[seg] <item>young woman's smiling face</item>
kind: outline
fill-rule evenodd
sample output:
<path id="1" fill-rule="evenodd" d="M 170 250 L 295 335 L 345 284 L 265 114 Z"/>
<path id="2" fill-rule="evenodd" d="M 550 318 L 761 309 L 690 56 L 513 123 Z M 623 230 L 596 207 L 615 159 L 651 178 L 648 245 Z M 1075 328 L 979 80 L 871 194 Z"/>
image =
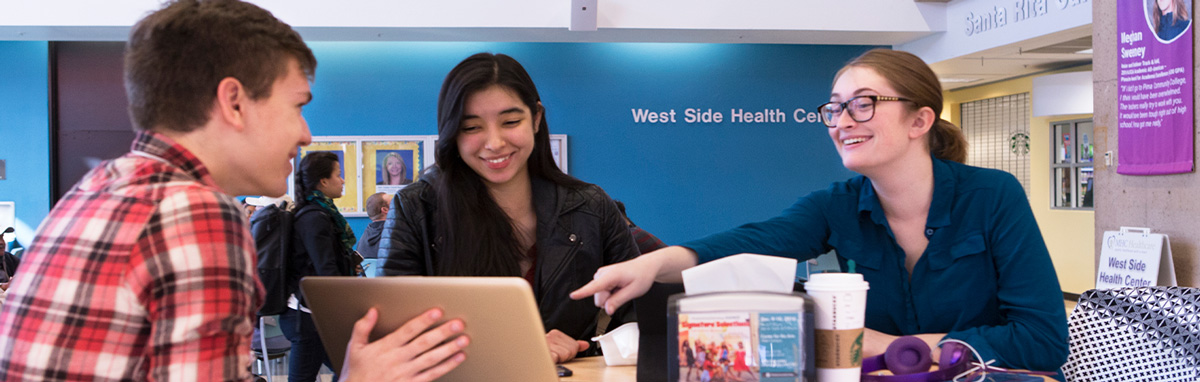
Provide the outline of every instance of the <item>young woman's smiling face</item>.
<path id="1" fill-rule="evenodd" d="M 857 122 L 850 115 L 850 111 L 846 110 L 836 116 L 836 126 L 828 128 L 828 132 L 840 155 L 846 168 L 859 173 L 864 173 L 898 159 L 915 144 L 922 144 L 913 136 L 913 130 L 907 127 L 912 124 L 912 118 L 905 101 L 880 101 L 874 103 L 873 116 L 864 122 Z M 899 96 L 884 77 L 880 76 L 875 70 L 864 67 L 851 67 L 843 72 L 836 82 L 831 93 L 830 102 L 845 102 L 853 97 L 874 95 L 895 97 Z"/>
<path id="2" fill-rule="evenodd" d="M 463 113 L 456 141 L 462 160 L 480 176 L 489 188 L 504 186 L 514 181 L 529 181 L 528 160 L 534 148 L 534 135 L 539 127 L 540 112 L 534 112 L 522 102 L 515 92 L 503 86 L 494 85 L 467 96 L 464 104 Z"/>

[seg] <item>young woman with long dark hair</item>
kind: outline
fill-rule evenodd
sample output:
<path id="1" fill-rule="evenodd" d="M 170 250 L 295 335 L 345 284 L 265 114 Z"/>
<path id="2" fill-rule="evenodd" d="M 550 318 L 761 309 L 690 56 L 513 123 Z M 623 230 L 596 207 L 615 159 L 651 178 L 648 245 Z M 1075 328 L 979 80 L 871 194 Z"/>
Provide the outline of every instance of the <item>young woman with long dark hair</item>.
<path id="1" fill-rule="evenodd" d="M 353 276 L 355 264 L 352 260 L 356 238 L 346 220 L 331 200 L 342 196 L 344 183 L 338 158 L 334 153 L 322 151 L 313 151 L 304 156 L 295 175 L 295 189 L 296 201 L 293 225 L 293 253 L 288 280 L 297 292 L 289 302 L 290 309 L 280 316 L 281 328 L 292 345 L 288 374 L 289 382 L 307 382 L 315 380 L 322 364 L 333 368 L 311 318 L 311 312 L 299 294 L 298 282 L 302 276 Z"/>
<path id="2" fill-rule="evenodd" d="M 447 75 L 439 97 L 436 166 L 418 181 L 397 193 L 384 228 L 381 253 L 388 253 L 383 272 L 389 275 L 514 276 L 526 278 L 532 286 L 546 330 L 552 358 L 558 363 L 574 358 L 578 353 L 595 354 L 595 345 L 584 341 L 596 334 L 598 309 L 592 303 L 569 300 L 567 293 L 587 283 L 598 268 L 637 257 L 638 251 L 614 202 L 598 187 L 568 176 L 557 167 L 551 154 L 545 111 L 531 77 L 517 61 L 507 55 L 482 53 L 466 58 Z M 633 319 L 631 309 L 613 311 L 609 330 Z"/>

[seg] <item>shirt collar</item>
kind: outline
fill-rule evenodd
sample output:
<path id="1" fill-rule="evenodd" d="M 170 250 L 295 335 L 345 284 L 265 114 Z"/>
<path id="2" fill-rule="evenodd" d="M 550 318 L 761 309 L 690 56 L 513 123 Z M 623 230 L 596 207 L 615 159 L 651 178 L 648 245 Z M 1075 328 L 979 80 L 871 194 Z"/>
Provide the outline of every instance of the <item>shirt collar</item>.
<path id="1" fill-rule="evenodd" d="M 932 158 L 934 179 L 935 183 L 933 196 L 927 220 L 927 227 L 934 228 L 940 228 L 950 225 L 950 210 L 956 190 L 955 173 L 947 161 L 934 157 Z"/>
<path id="2" fill-rule="evenodd" d="M 944 160 L 932 157 L 932 162 L 934 181 L 934 192 L 927 218 L 926 228 L 939 228 L 948 226 L 950 222 L 950 207 L 955 191 L 954 173 L 949 164 Z M 869 212 L 873 222 L 880 225 L 884 225 L 886 221 L 884 211 L 870 180 L 864 177 L 863 185 L 859 195 L 858 208 L 858 213 Z"/>
<path id="3" fill-rule="evenodd" d="M 162 134 L 148 131 L 139 131 L 131 146 L 131 152 L 135 154 L 158 160 L 181 170 L 203 184 L 218 188 L 207 168 L 198 158 L 184 147 L 173 140 Z"/>

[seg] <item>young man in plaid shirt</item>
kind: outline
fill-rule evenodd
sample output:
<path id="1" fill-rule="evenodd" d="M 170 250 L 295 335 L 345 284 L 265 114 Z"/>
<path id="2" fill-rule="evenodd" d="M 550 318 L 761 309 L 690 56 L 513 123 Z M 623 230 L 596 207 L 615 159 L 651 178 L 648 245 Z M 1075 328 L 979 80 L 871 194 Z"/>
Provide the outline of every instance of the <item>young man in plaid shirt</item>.
<path id="1" fill-rule="evenodd" d="M 256 309 L 264 295 L 255 271 L 256 255 L 247 220 L 233 195 L 281 195 L 287 191 L 286 179 L 299 146 L 310 144 L 311 136 L 300 109 L 312 99 L 309 86 L 316 64 L 314 56 L 295 31 L 257 6 L 235 0 L 186 0 L 168 4 L 134 25 L 127 47 L 125 77 L 132 119 L 138 134 L 128 155 L 106 162 L 86 175 L 51 211 L 26 253 L 21 274 L 15 278 L 0 312 L 0 380 L 33 380 L 250 380 L 250 343 Z M 463 322 L 454 319 L 427 332 L 442 314 L 433 309 L 381 340 L 366 343 L 378 313 L 370 312 L 356 325 L 342 375 L 346 381 L 432 380 L 462 363 L 466 337 L 446 341 L 462 331 Z"/>

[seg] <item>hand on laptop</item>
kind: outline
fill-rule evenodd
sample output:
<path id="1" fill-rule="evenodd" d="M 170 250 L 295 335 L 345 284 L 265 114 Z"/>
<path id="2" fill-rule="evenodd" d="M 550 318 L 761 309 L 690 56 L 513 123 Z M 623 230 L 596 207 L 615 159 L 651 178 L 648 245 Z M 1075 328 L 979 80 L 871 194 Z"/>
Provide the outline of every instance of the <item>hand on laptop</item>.
<path id="1" fill-rule="evenodd" d="M 553 329 L 546 334 L 546 340 L 553 360 L 556 364 L 568 361 L 575 358 L 576 354 L 585 350 L 590 346 L 588 342 L 575 339 L 556 329 Z"/>
<path id="2" fill-rule="evenodd" d="M 368 343 L 369 335 L 378 318 L 378 312 L 372 307 L 365 316 L 356 322 L 348 345 L 341 375 L 343 382 L 424 381 L 432 381 L 451 371 L 465 360 L 466 355 L 460 351 L 470 343 L 467 335 L 461 335 L 465 323 L 458 319 L 451 320 L 437 327 L 433 327 L 443 314 L 439 309 L 431 309 L 406 323 L 395 331 L 376 341 Z"/>

